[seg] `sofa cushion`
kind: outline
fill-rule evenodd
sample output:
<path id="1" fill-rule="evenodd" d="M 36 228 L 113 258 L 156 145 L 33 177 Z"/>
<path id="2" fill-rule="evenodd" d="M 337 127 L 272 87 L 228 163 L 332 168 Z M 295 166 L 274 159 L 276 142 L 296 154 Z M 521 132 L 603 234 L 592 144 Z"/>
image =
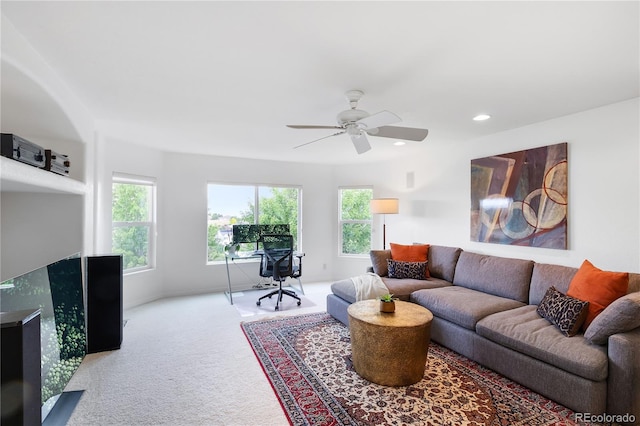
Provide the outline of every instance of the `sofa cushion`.
<path id="1" fill-rule="evenodd" d="M 388 277 L 401 279 L 404 278 L 423 280 L 427 279 L 427 266 L 428 262 L 406 262 L 389 259 L 387 260 L 388 270 Z"/>
<path id="2" fill-rule="evenodd" d="M 529 260 L 514 259 L 480 254 L 463 251 L 460 255 L 457 263 L 453 284 L 526 303 L 528 303 L 529 289 L 534 262 Z"/>
<path id="3" fill-rule="evenodd" d="M 565 295 L 552 286 L 547 291 L 543 299 L 536 309 L 537 313 L 548 320 L 557 327 L 566 336 L 574 336 L 579 330 L 587 315 L 589 302 L 582 301 Z"/>
<path id="4" fill-rule="evenodd" d="M 558 265 L 535 263 L 533 268 L 530 286 L 529 297 L 529 304 L 535 305 L 539 305 L 549 287 L 553 286 L 559 291 L 566 294 L 570 283 L 577 271 L 577 268 Z"/>
<path id="5" fill-rule="evenodd" d="M 370 257 L 372 264 L 373 272 L 381 277 L 388 276 L 387 261 L 389 259 L 391 259 L 391 250 L 370 250 Z"/>
<path id="6" fill-rule="evenodd" d="M 614 334 L 630 331 L 640 326 L 640 292 L 634 292 L 618 299 L 605 308 L 593 321 L 584 333 L 584 337 L 593 343 L 598 344 L 606 344 L 610 336 Z"/>
<path id="7" fill-rule="evenodd" d="M 456 265 L 462 249 L 461 248 L 435 245 L 430 245 L 428 253 L 428 267 L 431 278 L 432 277 L 440 278 L 453 283 Z"/>
<path id="8" fill-rule="evenodd" d="M 411 294 L 411 301 L 429 309 L 435 316 L 444 319 L 467 329 L 474 330 L 477 322 L 486 316 L 494 313 L 523 306 L 523 303 L 510 299 L 484 293 L 463 287 L 457 286 L 452 286 L 425 290 L 420 290 Z"/>
<path id="9" fill-rule="evenodd" d="M 429 288 L 436 288 L 446 286 L 451 286 L 451 283 L 437 278 L 431 278 L 427 280 L 401 279 L 397 279 L 385 277 L 380 277 L 387 287 L 389 293 L 394 295 L 394 298 L 405 301 L 409 301 L 411 293 L 417 290 Z M 350 278 L 338 281 L 331 284 L 331 290 L 333 294 L 350 303 L 356 303 L 356 293 L 355 286 L 352 280 Z"/>
<path id="10" fill-rule="evenodd" d="M 625 272 L 616 272 L 604 271 L 596 267 L 587 260 L 585 260 L 572 280 L 568 289 L 567 295 L 589 302 L 589 312 L 583 326 L 585 330 L 595 318 L 598 315 L 610 304 L 615 300 L 627 294 L 629 283 L 629 274 Z"/>
<path id="11" fill-rule="evenodd" d="M 484 318 L 477 323 L 476 332 L 480 335 L 499 344 L 557 367 L 568 372 L 593 381 L 601 381 L 606 379 L 608 374 L 608 357 L 606 347 L 591 344 L 580 334 L 573 337 L 566 337 L 558 329 L 536 313 L 536 306 L 528 305 L 523 307 L 493 314 Z"/>
<path id="12" fill-rule="evenodd" d="M 394 243 L 390 243 L 391 255 L 391 259 L 406 262 L 424 262 L 428 261 L 428 256 L 429 244 L 421 244 L 403 245 Z M 429 278 L 429 271 L 427 268 L 425 272 L 426 273 L 425 278 Z"/>
<path id="13" fill-rule="evenodd" d="M 351 279 L 344 279 L 339 281 L 338 281 L 331 284 L 331 289 L 332 293 L 341 298 L 351 303 L 356 303 L 356 293 L 355 286 Z"/>
<path id="14" fill-rule="evenodd" d="M 400 279 L 385 277 L 381 277 L 383 281 L 389 290 L 389 293 L 393 294 L 395 299 L 396 298 L 403 301 L 410 301 L 410 295 L 415 291 L 425 289 L 433 289 L 452 285 L 450 282 L 440 279 L 432 277 L 427 280 L 405 279 Z"/>

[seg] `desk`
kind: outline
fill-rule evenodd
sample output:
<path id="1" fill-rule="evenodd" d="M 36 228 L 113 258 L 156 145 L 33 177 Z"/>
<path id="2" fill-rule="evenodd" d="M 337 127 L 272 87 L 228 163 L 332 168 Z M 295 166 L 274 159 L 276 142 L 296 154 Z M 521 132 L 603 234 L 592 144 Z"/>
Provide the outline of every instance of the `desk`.
<path id="1" fill-rule="evenodd" d="M 225 260 L 228 282 L 228 290 L 224 291 L 231 305 L 233 305 L 233 292 L 231 286 L 231 282 L 229 266 L 230 259 L 232 264 L 237 260 L 261 259 L 264 254 L 263 250 L 257 250 L 252 252 L 241 254 L 236 253 L 234 254 L 225 253 Z M 298 264 L 301 269 L 302 259 L 305 255 L 305 253 L 299 252 L 294 252 L 293 255 L 298 258 Z M 304 291 L 299 277 L 298 276 L 299 289 L 290 285 L 288 286 L 300 291 L 304 296 Z M 241 292 L 245 291 L 256 290 L 255 287 L 243 290 L 236 290 L 236 292 Z"/>

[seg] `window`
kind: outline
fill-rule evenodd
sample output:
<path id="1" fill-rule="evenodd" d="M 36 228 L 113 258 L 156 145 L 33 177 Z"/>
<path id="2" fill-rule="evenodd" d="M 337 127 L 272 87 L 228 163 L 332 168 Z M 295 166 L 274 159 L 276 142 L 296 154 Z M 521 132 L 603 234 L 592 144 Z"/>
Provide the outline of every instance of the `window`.
<path id="1" fill-rule="evenodd" d="M 294 239 L 294 249 L 298 250 L 300 245 L 299 239 L 301 227 L 301 208 L 302 188 L 295 186 L 272 186 L 215 184 L 211 183 L 208 187 L 208 247 L 207 260 L 211 262 L 224 260 L 225 247 L 232 241 L 232 224 L 288 224 Z M 240 251 L 251 251 L 256 249 L 255 244 L 244 244 L 240 246 Z"/>
<path id="2" fill-rule="evenodd" d="M 123 265 L 125 273 L 140 270 L 153 268 L 154 264 L 155 240 L 155 180 L 148 178 L 143 178 L 114 174 L 112 185 L 112 252 L 123 255 Z"/>
<path id="3" fill-rule="evenodd" d="M 340 255 L 368 255 L 371 247 L 372 216 L 370 210 L 370 202 L 373 190 L 370 188 L 359 188 L 339 188 L 339 229 Z"/>

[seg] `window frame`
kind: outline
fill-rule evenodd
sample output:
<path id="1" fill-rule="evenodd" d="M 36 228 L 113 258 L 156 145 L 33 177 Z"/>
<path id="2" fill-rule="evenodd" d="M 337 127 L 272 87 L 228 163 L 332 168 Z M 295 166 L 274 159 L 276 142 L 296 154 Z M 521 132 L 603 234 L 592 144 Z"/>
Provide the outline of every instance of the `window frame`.
<path id="1" fill-rule="evenodd" d="M 342 204 L 343 190 L 369 190 L 371 193 L 371 199 L 373 199 L 373 193 L 374 189 L 372 185 L 349 185 L 347 186 L 338 186 L 338 206 L 337 210 L 338 220 L 338 246 L 337 248 L 339 257 L 360 258 L 366 258 L 369 256 L 369 252 L 363 253 L 343 253 L 343 242 L 344 238 L 343 225 L 351 223 L 355 224 L 360 223 L 370 225 L 369 250 L 373 247 L 373 215 L 367 220 L 343 219 Z"/>
<path id="2" fill-rule="evenodd" d="M 247 183 L 234 183 L 214 181 L 209 181 L 207 184 L 207 224 L 206 231 L 208 236 L 209 197 L 208 195 L 209 185 L 228 186 L 253 187 L 254 219 L 253 224 L 259 224 L 260 206 L 260 188 L 278 188 L 293 189 L 297 190 L 297 225 L 296 234 L 297 238 L 294 242 L 297 251 L 302 251 L 302 226 L 303 185 L 285 184 Z M 214 265 L 226 263 L 224 259 L 218 260 L 209 260 L 209 246 L 207 241 L 205 255 L 206 265 Z M 250 258 L 244 261 L 250 262 L 260 261 L 255 259 Z"/>
<path id="3" fill-rule="evenodd" d="M 150 220 L 144 221 L 113 221 L 113 199 L 112 197 L 111 215 L 111 250 L 114 251 L 113 231 L 117 228 L 123 228 L 139 226 L 148 228 L 147 254 L 148 265 L 129 268 L 123 267 L 123 275 L 131 274 L 149 270 L 153 270 L 156 268 L 157 216 L 157 180 L 153 177 L 134 175 L 124 173 L 114 172 L 112 175 L 112 180 L 111 193 L 113 198 L 114 184 L 123 184 L 136 185 L 150 187 Z"/>

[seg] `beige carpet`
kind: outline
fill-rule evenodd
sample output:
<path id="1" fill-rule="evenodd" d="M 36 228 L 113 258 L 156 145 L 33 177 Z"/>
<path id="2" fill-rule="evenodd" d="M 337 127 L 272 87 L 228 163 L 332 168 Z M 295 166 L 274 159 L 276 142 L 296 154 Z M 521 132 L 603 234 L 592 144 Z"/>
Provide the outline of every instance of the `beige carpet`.
<path id="1" fill-rule="evenodd" d="M 228 301 L 223 293 L 166 299 L 150 303 L 124 313 L 128 321 L 124 331 L 124 338 L 121 350 L 87 355 L 65 390 L 86 390 L 68 424 L 72 426 L 149 425 L 288 425 L 282 408 L 240 328 L 240 321 L 246 321 Z M 254 315 L 249 320 L 326 311 L 325 297 L 330 292 L 329 283 L 305 284 L 306 297 L 316 306 Z"/>

